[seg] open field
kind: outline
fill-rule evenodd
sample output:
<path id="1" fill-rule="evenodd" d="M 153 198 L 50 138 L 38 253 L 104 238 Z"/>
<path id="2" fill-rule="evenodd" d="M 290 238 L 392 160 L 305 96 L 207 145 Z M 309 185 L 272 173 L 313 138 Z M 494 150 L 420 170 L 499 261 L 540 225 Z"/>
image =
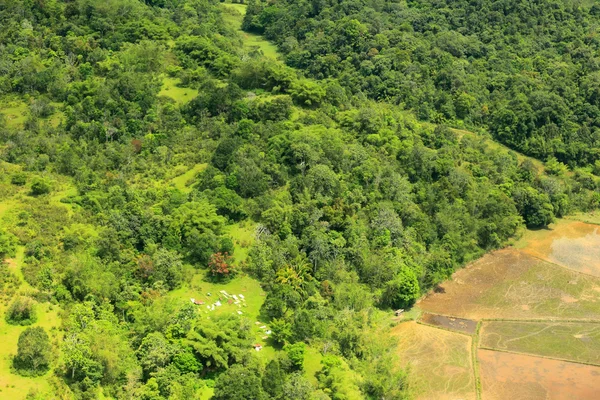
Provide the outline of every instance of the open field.
<path id="1" fill-rule="evenodd" d="M 565 221 L 564 220 L 550 226 L 549 230 L 528 231 L 517 244 L 526 253 L 573 270 L 600 277 L 600 226 L 579 222 Z"/>
<path id="2" fill-rule="evenodd" d="M 264 56 L 271 59 L 277 59 L 278 53 L 277 47 L 262 36 L 242 31 L 241 28 L 243 18 L 246 12 L 247 5 L 243 4 L 222 3 L 223 11 L 223 16 L 226 22 L 236 29 L 242 37 L 245 48 L 249 50 L 257 49 L 261 51 Z"/>
<path id="3" fill-rule="evenodd" d="M 482 390 L 482 398 L 486 400 L 526 399 L 531 400 L 572 400 L 597 399 L 600 392 L 600 367 L 591 366 L 517 354 L 513 354 L 480 349 L 478 355 L 481 370 Z"/>
<path id="4" fill-rule="evenodd" d="M 518 318 L 522 319 L 549 318 L 600 319 L 600 279 L 575 272 L 541 260 L 513 249 L 505 249 L 488 254 L 476 262 L 455 273 L 452 281 L 442 284 L 438 293 L 432 293 L 419 303 L 419 307 L 427 312 L 472 319 L 493 318 Z"/>
<path id="5" fill-rule="evenodd" d="M 179 86 L 180 80 L 175 78 L 165 77 L 163 80 L 163 86 L 159 94 L 161 96 L 165 96 L 170 98 L 174 100 L 177 104 L 181 105 L 185 104 L 195 98 L 198 94 L 198 90 Z"/>
<path id="6" fill-rule="evenodd" d="M 586 363 L 600 364 L 600 324 L 592 323 L 539 322 L 538 322 L 489 321 L 483 323 L 480 335 L 480 347 L 499 350 L 525 353 Z"/>
<path id="7" fill-rule="evenodd" d="M 409 321 L 401 323 L 392 330 L 392 334 L 398 337 L 398 356 L 402 367 L 408 367 L 410 384 L 417 398 L 422 399 L 476 399 L 473 369 L 471 363 L 471 337 L 462 334 L 450 332 Z"/>
<path id="8" fill-rule="evenodd" d="M 480 385 L 475 385 L 482 399 L 597 399 L 600 392 L 600 244 L 600 227 L 578 221 L 560 220 L 545 230 L 528 231 L 515 243 L 515 247 L 494 251 L 455 273 L 452 280 L 441 284 L 436 290 L 420 301 L 415 309 L 422 313 L 420 321 L 428 331 L 415 329 L 402 335 L 410 338 L 400 345 L 400 355 L 413 360 L 412 365 L 430 365 L 440 371 L 439 365 L 432 364 L 431 352 L 444 359 L 452 358 L 455 348 L 445 349 L 449 330 L 454 330 L 473 343 L 472 371 L 479 377 Z M 454 373 L 435 373 L 428 376 L 426 371 L 415 368 L 415 379 L 422 379 L 426 386 L 416 393 L 418 399 L 432 398 L 427 381 L 453 382 Z M 422 351 L 416 351 L 411 341 L 419 344 Z M 480 330 L 471 327 L 480 320 Z M 577 216 L 581 220 L 596 216 Z"/>
<path id="9" fill-rule="evenodd" d="M 202 163 L 196 165 L 185 172 L 171 179 L 171 181 L 177 189 L 183 192 L 189 192 L 191 189 L 190 185 L 193 183 L 195 178 L 198 173 L 206 169 L 207 165 L 208 164 Z"/>

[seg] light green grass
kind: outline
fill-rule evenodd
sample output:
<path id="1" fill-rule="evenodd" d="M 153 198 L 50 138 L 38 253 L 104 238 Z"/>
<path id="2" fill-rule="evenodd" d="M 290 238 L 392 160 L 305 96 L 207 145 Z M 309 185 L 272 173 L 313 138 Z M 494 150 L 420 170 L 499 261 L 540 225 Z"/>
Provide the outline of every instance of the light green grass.
<path id="1" fill-rule="evenodd" d="M 527 322 L 492 321 L 483 323 L 480 345 L 487 348 L 499 350 L 510 351 L 563 359 L 573 361 L 588 363 L 600 364 L 600 324 L 588 323 Z"/>
<path id="2" fill-rule="evenodd" d="M 315 385 L 318 385 L 318 380 L 316 374 L 321 371 L 322 367 L 321 361 L 323 357 L 321 353 L 316 349 L 312 347 L 307 347 L 306 349 L 304 367 L 304 373 L 306 377 L 309 381 Z"/>
<path id="3" fill-rule="evenodd" d="M 233 241 L 235 246 L 233 256 L 234 262 L 238 264 L 243 263 L 246 259 L 251 246 L 254 242 L 255 238 L 254 235 L 255 229 L 255 225 L 248 221 L 244 221 L 237 224 L 226 226 L 225 232 Z"/>
<path id="4" fill-rule="evenodd" d="M 26 104 L 22 102 L 10 102 L 4 106 L 0 106 L 0 113 L 5 115 L 6 119 L 7 126 L 13 128 L 19 128 L 23 127 L 26 119 L 27 113 L 28 108 Z"/>
<path id="5" fill-rule="evenodd" d="M 48 380 L 52 375 L 52 370 L 39 377 L 22 377 L 11 372 L 12 358 L 17 353 L 17 346 L 19 335 L 28 327 L 10 325 L 5 322 L 5 312 L 13 299 L 5 299 L 0 305 L 0 399 L 7 400 L 23 400 L 30 390 L 36 390 L 41 394 L 47 394 L 50 399 L 51 386 Z M 56 349 L 61 335 L 58 329 L 60 325 L 59 310 L 58 306 L 53 306 L 48 303 L 36 305 L 37 322 L 31 326 L 39 326 L 44 327 Z M 24 247 L 19 247 L 16 258 L 9 260 L 10 270 L 20 278 L 22 283 L 18 291 L 22 294 L 27 293 L 31 288 L 23 279 L 21 267 L 24 255 Z"/>
<path id="6" fill-rule="evenodd" d="M 271 59 L 277 59 L 279 53 L 276 46 L 260 35 L 255 34 L 242 31 L 241 27 L 244 15 L 245 15 L 247 6 L 243 4 L 222 3 L 224 11 L 223 16 L 225 21 L 236 29 L 242 37 L 244 46 L 248 49 L 253 49 L 255 48 L 261 50 L 264 56 Z"/>
<path id="7" fill-rule="evenodd" d="M 579 221 L 591 224 L 600 225 L 600 212 L 598 211 L 591 211 L 593 212 L 583 213 L 577 213 L 573 215 L 569 216 L 566 217 L 566 219 Z"/>
<path id="8" fill-rule="evenodd" d="M 202 164 L 197 164 L 193 167 L 189 169 L 185 172 L 171 179 L 171 181 L 177 189 L 183 192 L 189 192 L 191 189 L 191 185 L 194 181 L 197 174 L 206 169 L 207 165 L 206 163 L 200 163 Z"/>
<path id="9" fill-rule="evenodd" d="M 198 91 L 195 89 L 177 86 L 180 84 L 180 80 L 176 78 L 168 77 L 163 78 L 163 86 L 160 92 L 159 91 L 159 96 L 165 96 L 170 98 L 174 100 L 177 104 L 182 105 L 187 103 L 193 99 L 198 95 Z"/>

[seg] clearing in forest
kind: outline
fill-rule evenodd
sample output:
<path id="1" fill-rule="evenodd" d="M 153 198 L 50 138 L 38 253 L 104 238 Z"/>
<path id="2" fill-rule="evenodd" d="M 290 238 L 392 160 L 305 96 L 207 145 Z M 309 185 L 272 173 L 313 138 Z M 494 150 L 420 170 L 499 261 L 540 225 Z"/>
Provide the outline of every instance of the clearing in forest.
<path id="1" fill-rule="evenodd" d="M 508 399 L 549 400 L 597 399 L 600 392 L 600 367 L 579 364 L 525 355 L 478 349 L 478 356 L 481 372 L 482 398 L 486 400 L 503 400 Z"/>
<path id="2" fill-rule="evenodd" d="M 223 12 L 223 17 L 226 22 L 237 29 L 243 39 L 243 43 L 245 48 L 252 50 L 256 49 L 260 50 L 265 57 L 273 60 L 277 59 L 278 53 L 277 47 L 262 36 L 241 30 L 243 19 L 246 13 L 247 5 L 234 3 L 222 3 L 224 14 Z"/>
<path id="3" fill-rule="evenodd" d="M 471 337 L 463 334 L 451 332 L 420 324 L 413 321 L 402 322 L 391 331 L 398 339 L 398 354 L 402 367 L 409 367 L 409 384 L 416 397 L 420 399 L 476 399 L 473 370 L 471 360 Z"/>

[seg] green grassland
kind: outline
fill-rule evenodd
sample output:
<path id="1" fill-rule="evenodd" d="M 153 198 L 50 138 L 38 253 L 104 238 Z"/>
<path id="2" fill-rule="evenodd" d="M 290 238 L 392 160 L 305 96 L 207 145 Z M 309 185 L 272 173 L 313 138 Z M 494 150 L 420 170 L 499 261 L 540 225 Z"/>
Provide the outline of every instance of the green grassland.
<path id="1" fill-rule="evenodd" d="M 586 363 L 600 364 L 600 324 L 592 323 L 539 322 L 490 321 L 492 322 L 484 322 L 481 332 L 480 346 L 489 349 L 518 352 Z"/>
<path id="2" fill-rule="evenodd" d="M 278 51 L 276 46 L 261 36 L 254 34 L 242 31 L 241 28 L 243 18 L 246 12 L 246 5 L 242 4 L 222 3 L 224 20 L 237 29 L 243 40 L 244 47 L 249 50 L 259 49 L 265 57 L 272 59 L 277 59 L 278 55 Z"/>
<path id="3" fill-rule="evenodd" d="M 197 164 L 191 168 L 177 176 L 171 179 L 171 181 L 177 189 L 183 192 L 189 192 L 191 189 L 191 185 L 194 181 L 197 174 L 202 171 L 207 167 L 207 163 L 200 163 L 202 164 Z"/>
<path id="4" fill-rule="evenodd" d="M 25 121 L 28 108 L 26 104 L 20 101 L 12 101 L 7 103 L 0 105 L 0 113 L 4 115 L 6 119 L 6 123 L 8 127 L 14 128 L 23 127 Z"/>
<path id="5" fill-rule="evenodd" d="M 168 97 L 172 99 L 179 105 L 183 105 L 192 100 L 198 94 L 198 90 L 190 88 L 180 86 L 180 80 L 176 78 L 168 77 L 163 78 L 163 86 L 159 92 L 159 96 L 163 96 Z"/>
<path id="6" fill-rule="evenodd" d="M 19 400 L 24 399 L 26 394 L 32 391 L 50 396 L 51 390 L 50 378 L 54 375 L 51 369 L 45 375 L 37 377 L 26 377 L 14 374 L 11 370 L 12 358 L 17 353 L 17 344 L 19 336 L 27 327 L 11 325 L 5 321 L 5 314 L 14 296 L 5 296 L 0 304 L 0 398 L 8 400 Z M 60 329 L 59 307 L 48 303 L 36 304 L 36 311 L 37 321 L 31 326 L 41 326 L 46 330 L 53 344 L 57 347 L 61 337 Z M 24 281 L 21 270 L 24 254 L 24 248 L 20 247 L 15 258 L 8 261 L 10 271 L 19 278 L 21 284 L 15 292 L 19 295 L 27 295 L 31 293 L 32 289 L 28 283 Z"/>

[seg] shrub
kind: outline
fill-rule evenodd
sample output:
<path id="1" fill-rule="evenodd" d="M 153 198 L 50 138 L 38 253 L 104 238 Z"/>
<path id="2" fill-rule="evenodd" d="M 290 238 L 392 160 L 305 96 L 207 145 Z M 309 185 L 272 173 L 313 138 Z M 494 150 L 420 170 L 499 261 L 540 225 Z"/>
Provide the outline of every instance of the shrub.
<path id="1" fill-rule="evenodd" d="M 235 275 L 237 271 L 234 266 L 230 264 L 231 258 L 227 252 L 223 253 L 219 252 L 214 254 L 210 256 L 209 266 L 212 276 L 221 278 L 228 277 Z"/>
<path id="2" fill-rule="evenodd" d="M 23 186 L 26 184 L 27 178 L 26 174 L 21 172 L 20 172 L 13 175 L 12 174 L 11 180 L 12 185 Z"/>
<path id="3" fill-rule="evenodd" d="M 31 189 L 31 194 L 35 196 L 43 195 L 46 194 L 50 193 L 51 189 L 51 185 L 45 180 L 40 178 L 36 178 L 32 184 Z"/>
<path id="4" fill-rule="evenodd" d="M 36 320 L 35 306 L 33 301 L 29 298 L 19 297 L 12 303 L 8 310 L 6 314 L 6 320 L 9 324 L 16 325 L 29 325 L 33 324 Z"/>
<path id="5" fill-rule="evenodd" d="M 31 327 L 23 331 L 19 337 L 18 344 L 18 351 L 13 360 L 13 366 L 17 373 L 23 375 L 34 376 L 44 374 L 49 368 L 51 360 L 51 345 L 48 335 L 42 327 Z"/>

